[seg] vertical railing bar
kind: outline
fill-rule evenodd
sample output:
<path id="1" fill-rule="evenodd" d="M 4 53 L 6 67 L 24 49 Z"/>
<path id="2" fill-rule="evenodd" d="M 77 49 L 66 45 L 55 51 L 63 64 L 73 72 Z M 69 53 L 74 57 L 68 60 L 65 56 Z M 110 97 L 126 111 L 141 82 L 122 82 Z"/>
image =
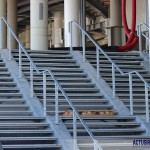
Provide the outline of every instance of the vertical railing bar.
<path id="1" fill-rule="evenodd" d="M 55 83 L 55 123 L 58 124 L 59 124 L 59 105 L 58 92 L 58 86 L 56 82 Z"/>
<path id="2" fill-rule="evenodd" d="M 94 150 L 97 150 L 96 142 L 94 140 Z"/>
<path id="3" fill-rule="evenodd" d="M 115 80 L 115 67 L 112 63 L 112 82 L 113 94 L 113 98 L 117 97 L 116 96 L 116 87 L 115 83 L 116 85 Z"/>
<path id="4" fill-rule="evenodd" d="M 2 43 L 3 40 L 2 35 L 2 19 L 0 19 L 0 48 L 3 48 L 3 43 L 2 45 L 3 41 Z"/>
<path id="5" fill-rule="evenodd" d="M 47 95 L 46 90 L 46 73 L 47 72 L 43 71 L 43 101 L 44 113 L 43 112 L 44 116 L 46 116 L 47 110 L 47 104 L 46 93 Z"/>
<path id="6" fill-rule="evenodd" d="M 149 39 L 149 65 L 150 63 L 150 37 Z"/>
<path id="7" fill-rule="evenodd" d="M 149 30 L 148 30 L 149 36 L 148 37 L 149 50 L 148 51 L 149 51 L 149 67 L 150 67 L 150 27 L 148 27 Z M 149 7 L 150 7 L 150 1 L 148 1 L 149 3 L 148 5 L 149 5 Z M 150 15 L 150 10 L 149 10 L 149 15 Z M 149 25 L 150 25 L 150 20 L 149 20 Z M 150 9 L 150 8 L 149 8 Z"/>
<path id="8" fill-rule="evenodd" d="M 69 22 L 69 26 L 70 38 L 70 51 L 73 51 L 73 42 L 72 44 L 73 40 L 73 35 L 72 31 L 73 33 L 72 28 L 72 24 L 73 26 L 72 22 Z"/>
<path id="9" fill-rule="evenodd" d="M 139 34 L 138 32 L 139 36 L 139 51 L 141 56 L 142 52 L 142 36 L 141 29 L 141 25 L 137 26 L 139 27 L 138 30 Z"/>
<path id="10" fill-rule="evenodd" d="M 150 119 L 149 116 L 149 101 L 148 92 L 148 88 L 146 84 L 145 85 L 145 98 L 146 112 L 146 120 L 149 124 Z"/>
<path id="11" fill-rule="evenodd" d="M 73 134 L 74 146 L 74 150 L 77 150 L 77 117 L 75 111 L 73 109 Z"/>
<path id="12" fill-rule="evenodd" d="M 12 36 L 11 38 L 11 32 L 9 28 L 8 30 L 8 43 L 9 55 L 9 59 L 10 61 L 12 57 L 11 56 L 12 47 L 11 46 L 11 40 Z"/>
<path id="13" fill-rule="evenodd" d="M 133 87 L 132 83 L 133 85 L 132 80 L 132 75 L 133 74 L 129 73 L 129 85 L 130 99 L 130 112 L 132 116 L 134 114 L 133 109 Z"/>
<path id="14" fill-rule="evenodd" d="M 30 95 L 31 93 L 31 97 L 32 99 L 34 95 L 33 92 L 33 70 L 32 63 L 30 63 L 30 93 L 31 91 Z"/>
<path id="15" fill-rule="evenodd" d="M 103 150 L 103 148 L 102 148 L 100 144 L 99 146 L 99 143 L 96 139 L 94 140 L 95 148 L 97 150 Z"/>
<path id="16" fill-rule="evenodd" d="M 20 44 L 19 45 L 19 78 L 22 78 L 22 50 Z"/>
<path id="17" fill-rule="evenodd" d="M 148 39 L 146 38 L 146 45 L 145 45 L 146 53 L 148 53 L 148 43 L 149 43 L 149 40 L 148 40 L 149 39 L 149 32 L 148 33 L 146 32 L 146 37 L 148 37 Z M 146 30 L 147 31 L 147 30 Z"/>
<path id="18" fill-rule="evenodd" d="M 99 49 L 100 48 L 96 47 L 96 51 L 97 63 L 97 79 L 101 78 L 100 77 L 100 65 L 99 56 L 100 52 L 99 54 Z"/>
<path id="19" fill-rule="evenodd" d="M 86 55 L 85 57 L 86 54 L 85 53 L 85 35 L 83 31 L 82 32 L 82 43 L 83 55 L 83 61 L 84 63 L 86 59 Z"/>

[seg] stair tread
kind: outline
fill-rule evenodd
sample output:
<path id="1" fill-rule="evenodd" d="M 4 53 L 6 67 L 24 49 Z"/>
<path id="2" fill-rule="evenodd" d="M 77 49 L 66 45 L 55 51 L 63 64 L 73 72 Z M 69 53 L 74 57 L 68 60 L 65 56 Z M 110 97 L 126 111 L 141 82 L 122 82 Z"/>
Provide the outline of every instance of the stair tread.
<path id="1" fill-rule="evenodd" d="M 100 136 L 96 135 L 95 138 L 98 139 L 102 140 L 103 139 L 110 139 L 108 140 L 115 139 L 120 139 L 118 140 L 123 139 L 121 140 L 126 139 L 128 140 L 133 139 L 149 139 L 150 137 L 149 135 L 114 135 L 116 136 L 112 135 Z M 84 136 L 78 136 L 79 139 L 84 139 L 85 141 L 86 137 Z"/>
<path id="2" fill-rule="evenodd" d="M 119 125 L 132 125 L 130 126 L 137 125 L 141 125 L 141 123 L 133 122 L 95 122 L 97 121 L 93 122 L 95 121 L 90 122 L 86 121 L 87 126 L 88 125 L 94 126 L 107 125 L 105 126 Z M 72 123 L 65 122 L 65 125 L 72 125 Z M 82 125 L 82 124 L 78 122 L 77 125 Z"/>
<path id="3" fill-rule="evenodd" d="M 35 116 L 23 117 L 25 116 L 19 117 L 15 116 L 15 117 L 6 116 L 4 117 L 0 116 L 0 120 L 44 120 L 46 118 L 44 117 L 33 117 Z"/>
<path id="4" fill-rule="evenodd" d="M 60 148 L 62 146 L 58 144 L 27 144 L 23 145 L 25 144 L 21 145 L 22 144 L 18 145 L 3 145 L 3 148 L 16 148 L 16 149 L 20 148 L 24 149 L 25 148 L 29 149 L 30 148 L 38 148 L 36 149 L 43 148 L 54 148 L 52 147 L 56 148 Z"/>
<path id="5" fill-rule="evenodd" d="M 146 130 L 144 129 L 139 129 L 141 128 L 137 129 L 131 128 L 133 129 L 130 128 L 126 129 L 128 128 L 118 129 L 115 128 L 111 129 L 106 129 L 102 128 L 104 129 L 89 129 L 93 132 L 106 132 L 104 133 L 112 131 L 111 132 L 111 133 L 116 132 L 142 132 L 140 131 L 144 132 Z M 81 132 L 85 132 L 85 129 L 77 129 L 77 131 L 81 133 Z M 72 129 L 67 129 L 70 131 L 72 131 Z"/>
<path id="6" fill-rule="evenodd" d="M 87 116 L 89 117 L 83 116 L 83 119 L 88 120 L 102 119 L 111 119 L 109 120 L 114 119 L 112 120 L 117 119 L 126 119 L 124 120 L 129 119 L 134 120 L 135 118 L 135 116 L 120 116 L 116 115 L 118 116 L 93 116 L 91 117 Z M 72 117 L 67 116 L 63 116 L 60 118 L 65 119 L 72 119 Z"/>
<path id="7" fill-rule="evenodd" d="M 17 141 L 24 140 L 28 141 L 33 140 L 56 140 L 59 138 L 48 136 L 50 137 L 0 137 L 0 142 L 3 141 L 7 140 L 8 141 L 14 141 L 19 140 Z"/>
<path id="8" fill-rule="evenodd" d="M 41 130 L 37 129 L 39 130 L 0 130 L 1 135 L 3 133 L 17 133 L 15 134 L 20 133 L 53 133 L 53 131 L 51 130 L 47 130 L 43 129 L 45 130 Z"/>

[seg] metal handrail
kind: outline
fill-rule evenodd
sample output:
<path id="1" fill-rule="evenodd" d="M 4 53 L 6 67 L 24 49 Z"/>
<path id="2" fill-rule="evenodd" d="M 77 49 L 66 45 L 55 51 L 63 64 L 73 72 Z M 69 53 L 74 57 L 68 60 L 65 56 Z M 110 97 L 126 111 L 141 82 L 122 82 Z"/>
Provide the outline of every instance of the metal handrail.
<path id="1" fill-rule="evenodd" d="M 57 79 L 55 77 L 50 69 L 49 70 L 45 69 L 41 69 L 39 70 L 28 53 L 25 49 L 15 33 L 12 29 L 8 22 L 7 21 L 4 17 L 1 17 L 0 20 L 0 40 L 2 41 L 2 20 L 4 21 L 7 26 L 7 27 L 9 30 L 9 59 L 10 61 L 12 57 L 11 56 L 11 33 L 17 42 L 19 46 L 19 70 L 20 68 L 19 73 L 20 78 L 22 77 L 22 60 L 20 60 L 21 58 L 21 52 L 22 50 L 28 59 L 30 63 L 30 72 L 31 96 L 33 99 L 33 68 L 36 70 L 37 74 L 43 74 L 43 96 L 45 99 L 44 105 L 45 103 L 44 110 L 44 115 L 46 115 L 46 88 L 44 90 L 44 87 L 46 87 L 46 71 L 47 72 L 50 74 L 55 83 L 55 93 L 57 96 L 57 103 L 58 105 L 58 87 L 61 92 L 72 109 L 73 111 L 73 116 L 74 136 L 75 141 L 77 138 L 77 129 L 76 124 L 77 118 L 75 117 L 79 117 L 78 118 L 85 129 L 87 133 L 88 133 L 92 140 L 94 144 L 94 148 L 99 150 L 103 150 L 99 143 L 98 142 L 95 138 L 93 134 L 90 130 L 81 116 L 71 101 L 62 87 L 59 83 Z M 59 119 L 58 108 L 59 106 L 57 105 L 57 111 L 55 115 L 56 115 L 56 123 L 58 123 Z M 76 147 L 77 143 L 74 143 L 74 150 L 76 150 Z M 1 45 L 2 47 L 2 42 L 1 43 L 0 47 Z M 56 92 L 57 90 L 57 94 Z M 41 70 L 43 71 L 40 71 Z"/>
<path id="2" fill-rule="evenodd" d="M 82 32 L 83 33 L 89 38 L 96 47 L 97 48 L 101 51 L 101 52 L 111 63 L 111 65 L 112 63 L 123 76 L 124 73 L 123 72 L 113 61 L 104 51 L 94 39 L 93 37 L 92 37 L 83 29 L 82 28 L 76 21 L 71 21 L 70 24 L 71 27 L 73 22 L 74 23 L 77 25 L 77 26 Z M 71 42 L 72 44 L 72 41 Z M 71 48 L 72 50 L 72 47 Z"/>
<path id="3" fill-rule="evenodd" d="M 73 22 L 81 31 L 82 35 L 82 39 L 83 55 L 83 61 L 84 63 L 86 59 L 85 56 L 85 36 L 87 36 L 95 46 L 96 48 L 97 64 L 97 76 L 98 80 L 100 76 L 100 72 L 99 57 L 99 52 L 101 52 L 109 61 L 112 65 L 112 77 L 113 93 L 113 98 L 117 97 L 116 96 L 115 87 L 115 67 L 118 70 L 121 75 L 126 76 L 124 75 L 129 75 L 129 80 L 130 96 L 130 111 L 132 116 L 133 114 L 133 99 L 132 82 L 132 74 L 134 74 L 134 73 L 144 82 L 145 86 L 145 90 L 146 106 L 146 121 L 149 122 L 149 111 L 148 94 L 148 87 L 150 90 L 150 86 L 146 80 L 142 77 L 138 71 L 134 70 L 126 73 L 121 70 L 116 64 L 104 51 L 94 39 L 74 20 L 74 21 L 69 22 L 70 41 L 70 51 L 74 50 L 73 49 L 73 39 L 72 34 L 73 36 L 72 30 L 72 26 Z M 149 29 L 149 28 L 145 23 L 144 25 Z"/>
<path id="4" fill-rule="evenodd" d="M 146 36 L 146 35 L 142 33 L 142 26 L 146 27 L 146 30 L 147 28 L 149 33 L 150 29 L 149 26 L 145 23 L 144 22 L 140 24 L 137 26 L 137 31 L 139 38 L 139 50 L 141 55 L 142 51 L 142 36 L 146 38 L 146 46 L 149 45 L 150 45 L 150 39 L 150 38 Z M 150 46 L 149 47 L 149 62 L 150 60 Z M 148 42 L 148 43 L 147 44 L 147 42 Z"/>
<path id="5" fill-rule="evenodd" d="M 2 22 L 1 21 L 3 20 L 7 26 L 9 30 L 9 35 L 11 33 L 19 45 L 22 50 L 25 54 L 26 56 L 29 60 L 32 65 L 37 72 L 38 74 L 39 72 L 39 70 L 35 65 L 29 54 L 27 53 L 22 44 L 15 33 L 12 29 L 10 25 L 4 17 L 1 17 L 0 20 L 1 36 L 0 34 L 1 40 L 2 41 Z M 2 42 L 1 44 L 2 47 Z M 9 45 L 10 47 L 10 42 Z M 11 59 L 10 57 L 9 59 Z"/>

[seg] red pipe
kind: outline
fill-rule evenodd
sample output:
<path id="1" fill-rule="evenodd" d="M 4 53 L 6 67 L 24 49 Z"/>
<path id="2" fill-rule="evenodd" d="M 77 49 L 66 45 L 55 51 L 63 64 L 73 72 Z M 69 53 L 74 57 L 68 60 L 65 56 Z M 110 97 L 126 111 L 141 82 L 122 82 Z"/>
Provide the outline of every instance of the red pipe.
<path id="1" fill-rule="evenodd" d="M 127 23 L 126 12 L 126 0 L 122 0 L 122 19 L 124 27 L 125 32 L 126 36 L 127 34 L 128 40 L 124 46 L 120 46 L 119 49 L 119 51 L 123 51 L 121 52 L 132 49 L 137 43 L 138 42 L 138 38 L 135 34 L 136 28 L 136 0 L 132 0 L 132 24 L 131 31 L 129 28 Z"/>
<path id="2" fill-rule="evenodd" d="M 126 0 L 122 0 L 122 20 L 124 27 L 125 32 L 127 36 L 129 36 L 127 35 L 131 32 L 130 31 L 127 24 L 126 13 Z"/>
<path id="3" fill-rule="evenodd" d="M 132 42 L 133 43 L 127 44 L 129 45 L 121 46 L 119 47 L 119 51 L 123 52 L 129 50 L 131 50 L 138 42 L 138 38 L 139 37 L 135 36 Z"/>
<path id="4" fill-rule="evenodd" d="M 136 20 L 136 0 L 132 0 L 132 24 L 131 31 L 132 32 L 128 33 L 128 40 L 126 44 L 124 45 L 127 45 L 131 43 L 132 43 L 133 40 L 135 36 Z"/>

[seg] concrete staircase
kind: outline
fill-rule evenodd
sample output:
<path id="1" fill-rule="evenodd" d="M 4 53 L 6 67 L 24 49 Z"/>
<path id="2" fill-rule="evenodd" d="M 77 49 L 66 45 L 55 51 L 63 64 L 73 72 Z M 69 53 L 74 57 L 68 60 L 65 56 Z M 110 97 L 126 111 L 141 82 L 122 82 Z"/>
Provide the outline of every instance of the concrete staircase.
<path id="1" fill-rule="evenodd" d="M 42 69 L 51 69 L 53 73 L 73 103 L 75 107 L 79 110 L 113 110 L 116 114 L 113 116 L 97 116 L 83 117 L 84 121 L 85 121 L 92 132 L 97 138 L 146 138 L 150 137 L 146 135 L 146 131 L 141 125 L 141 123 L 137 122 L 136 117 L 132 116 L 122 116 L 118 115 L 118 113 L 110 103 L 108 99 L 104 96 L 92 81 L 92 79 L 85 73 L 83 69 L 81 69 L 78 63 L 72 57 L 68 50 L 35 51 L 27 50 L 34 62 L 37 66 Z M 55 103 L 54 98 L 54 83 L 50 76 L 47 80 L 47 112 L 50 116 L 54 114 L 54 107 Z M 43 79 L 41 75 L 37 75 L 34 71 L 34 92 L 39 99 L 43 104 L 43 96 L 42 81 Z M 29 63 L 27 58 L 23 54 L 22 58 L 23 72 L 25 77 L 29 80 L 30 76 Z M 60 114 L 66 111 L 70 108 L 61 93 L 59 93 L 59 106 Z M 73 131 L 72 116 L 61 116 L 62 120 L 66 126 L 72 136 Z M 83 138 L 88 136 L 84 129 L 78 121 L 77 127 L 78 125 L 78 137 Z M 18 64 L 18 50 L 13 50 L 13 56 Z M 93 63 L 96 60 L 92 59 Z M 93 56 L 89 56 L 91 59 Z"/>
<path id="2" fill-rule="evenodd" d="M 150 74 L 142 64 L 143 59 L 139 54 L 138 52 L 116 52 L 106 51 L 106 52 L 115 63 L 119 66 L 121 70 L 125 73 L 135 70 L 137 70 L 143 77 L 149 84 L 150 82 L 150 78 L 149 80 Z M 133 94 L 134 110 L 134 114 L 139 115 L 145 115 L 145 90 L 143 81 L 136 75 L 133 75 Z M 125 105 L 129 108 L 130 104 L 129 103 L 129 76 L 122 76 L 117 70 L 116 73 L 116 93 Z M 109 62 L 105 57 L 104 55 L 100 53 L 100 73 L 103 79 L 108 83 L 111 88 L 112 86 L 112 66 Z M 95 69 L 96 67 L 96 53 L 94 48 L 89 49 L 89 47 L 86 51 L 86 57 L 88 61 L 92 64 Z"/>
<path id="3" fill-rule="evenodd" d="M 20 91 L 10 74 L 1 57 L 0 58 L 0 143 L 1 143 L 4 150 L 57 150 L 62 150 L 61 146 L 58 142 L 58 140 L 55 136 L 53 131 L 50 127 L 49 123 L 47 123 L 44 117 L 35 117 L 30 109 L 30 107 L 26 102 L 23 95 Z"/>

